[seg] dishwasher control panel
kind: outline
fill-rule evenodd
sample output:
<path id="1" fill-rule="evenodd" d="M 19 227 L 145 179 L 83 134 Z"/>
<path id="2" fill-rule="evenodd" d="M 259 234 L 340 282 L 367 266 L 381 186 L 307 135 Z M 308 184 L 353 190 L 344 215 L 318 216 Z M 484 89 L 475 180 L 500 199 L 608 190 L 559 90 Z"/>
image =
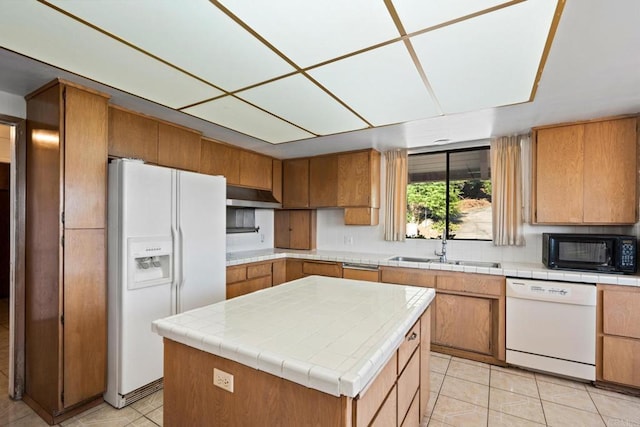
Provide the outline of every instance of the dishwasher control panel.
<path id="1" fill-rule="evenodd" d="M 596 301 L 596 289 L 595 284 L 561 282 L 527 279 L 507 278 L 506 297 L 527 299 L 563 302 L 584 305 L 595 305 Z"/>

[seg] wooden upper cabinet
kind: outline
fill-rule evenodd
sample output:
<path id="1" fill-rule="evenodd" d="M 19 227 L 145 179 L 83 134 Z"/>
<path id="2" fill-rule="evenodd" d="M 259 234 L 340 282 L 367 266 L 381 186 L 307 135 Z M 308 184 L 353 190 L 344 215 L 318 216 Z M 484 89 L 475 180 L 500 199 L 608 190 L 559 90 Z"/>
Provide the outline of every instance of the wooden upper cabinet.
<path id="1" fill-rule="evenodd" d="M 240 150 L 240 185 L 246 187 L 272 190 L 272 158 L 267 156 L 256 153 L 250 151 Z"/>
<path id="2" fill-rule="evenodd" d="M 311 207 L 334 207 L 338 205 L 338 197 L 337 193 L 338 185 L 338 155 L 314 157 L 309 159 L 309 203 Z"/>
<path id="3" fill-rule="evenodd" d="M 584 173 L 583 169 L 584 143 L 583 139 L 584 131 L 584 125 L 576 125 L 556 128 L 541 129 L 537 132 L 536 151 L 536 218 L 538 223 L 582 223 L 583 203 L 583 190 Z"/>
<path id="4" fill-rule="evenodd" d="M 200 172 L 205 174 L 226 176 L 227 184 L 234 185 L 240 185 L 240 150 L 233 147 L 203 138 L 201 142 L 202 144 L 200 166 Z"/>
<path id="5" fill-rule="evenodd" d="M 201 145 L 201 135 L 194 131 L 160 122 L 158 125 L 158 164 L 169 167 L 198 172 L 200 169 Z"/>
<path id="6" fill-rule="evenodd" d="M 65 183 L 64 200 L 65 228 L 104 228 L 106 224 L 106 190 L 105 185 L 107 178 L 107 127 L 108 117 L 107 98 L 67 85 L 65 93 L 64 135 Z"/>
<path id="7" fill-rule="evenodd" d="M 274 197 L 278 202 L 282 202 L 282 161 L 278 159 L 273 159 L 272 162 L 272 193 Z"/>
<path id="8" fill-rule="evenodd" d="M 624 118 L 537 129 L 535 133 L 535 167 L 533 213 L 534 221 L 538 223 L 561 224 L 635 224 L 637 216 L 637 118 Z"/>
<path id="9" fill-rule="evenodd" d="M 154 119 L 137 114 L 114 107 L 109 107 L 108 154 L 115 157 L 140 159 L 150 163 L 158 163 L 158 122 Z"/>
<path id="10" fill-rule="evenodd" d="M 380 178 L 380 153 L 374 150 L 369 150 L 365 151 L 348 153 L 338 155 L 338 206 L 343 207 L 366 207 L 379 208 Z"/>
<path id="11" fill-rule="evenodd" d="M 637 190 L 636 183 L 637 166 L 636 117 L 626 119 L 597 122 L 585 125 L 584 164 L 584 223 L 636 223 Z"/>
<path id="12" fill-rule="evenodd" d="M 299 159 L 289 159 L 283 161 L 283 191 L 282 202 L 283 208 L 305 208 L 309 207 L 309 158 L 301 158 Z"/>
<path id="13" fill-rule="evenodd" d="M 274 214 L 274 246 L 278 248 L 299 249 L 307 249 L 305 250 L 315 249 L 316 245 L 316 210 L 276 210 Z"/>

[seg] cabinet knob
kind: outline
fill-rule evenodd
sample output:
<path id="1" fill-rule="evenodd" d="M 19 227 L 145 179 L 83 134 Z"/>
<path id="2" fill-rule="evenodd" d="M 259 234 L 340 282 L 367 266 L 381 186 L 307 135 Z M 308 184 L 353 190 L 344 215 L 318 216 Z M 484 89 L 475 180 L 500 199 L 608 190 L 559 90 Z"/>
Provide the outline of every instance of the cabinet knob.
<path id="1" fill-rule="evenodd" d="M 411 341 L 416 339 L 417 338 L 417 334 L 418 333 L 414 332 L 408 337 L 408 341 Z"/>

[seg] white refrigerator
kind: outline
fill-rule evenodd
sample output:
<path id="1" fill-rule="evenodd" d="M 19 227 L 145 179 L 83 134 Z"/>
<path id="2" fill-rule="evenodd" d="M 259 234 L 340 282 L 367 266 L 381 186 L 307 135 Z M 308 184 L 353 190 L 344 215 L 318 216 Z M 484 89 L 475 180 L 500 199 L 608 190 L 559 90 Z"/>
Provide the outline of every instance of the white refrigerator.
<path id="1" fill-rule="evenodd" d="M 116 160 L 109 163 L 108 198 L 108 361 L 107 390 L 103 396 L 112 406 L 120 408 L 152 393 L 162 387 L 163 365 L 163 344 L 160 336 L 151 332 L 151 321 L 224 300 L 226 281 L 226 224 L 226 181 L 224 177 L 199 174 L 150 165 L 135 160 Z"/>

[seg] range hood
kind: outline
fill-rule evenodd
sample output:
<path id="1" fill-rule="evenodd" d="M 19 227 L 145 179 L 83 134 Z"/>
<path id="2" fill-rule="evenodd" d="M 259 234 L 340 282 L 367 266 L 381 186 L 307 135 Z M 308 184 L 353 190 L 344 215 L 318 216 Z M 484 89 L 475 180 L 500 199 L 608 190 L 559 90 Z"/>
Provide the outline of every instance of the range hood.
<path id="1" fill-rule="evenodd" d="M 247 207 L 271 209 L 282 207 L 281 203 L 276 200 L 271 191 L 232 186 L 228 184 L 227 189 L 227 206 Z"/>

